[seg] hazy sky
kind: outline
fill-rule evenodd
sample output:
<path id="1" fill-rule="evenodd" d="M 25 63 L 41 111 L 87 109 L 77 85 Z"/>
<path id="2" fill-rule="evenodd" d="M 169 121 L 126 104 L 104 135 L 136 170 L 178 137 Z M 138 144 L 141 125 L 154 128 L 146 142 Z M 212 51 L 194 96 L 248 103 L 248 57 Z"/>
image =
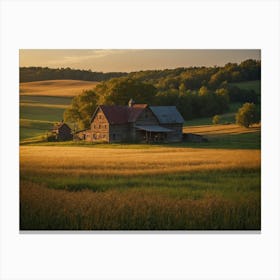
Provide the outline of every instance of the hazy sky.
<path id="1" fill-rule="evenodd" d="M 221 66 L 229 62 L 240 62 L 250 58 L 260 60 L 260 50 L 168 50 L 164 49 L 160 50 L 138 50 L 136 49 L 130 50 L 72 50 L 59 49 L 38 50 L 20 50 L 20 66 L 38 66 L 54 68 L 68 67 L 78 69 L 90 69 L 94 71 L 108 72 L 113 71 L 122 71 L 127 72 L 154 69 L 160 69 L 195 66 Z"/>

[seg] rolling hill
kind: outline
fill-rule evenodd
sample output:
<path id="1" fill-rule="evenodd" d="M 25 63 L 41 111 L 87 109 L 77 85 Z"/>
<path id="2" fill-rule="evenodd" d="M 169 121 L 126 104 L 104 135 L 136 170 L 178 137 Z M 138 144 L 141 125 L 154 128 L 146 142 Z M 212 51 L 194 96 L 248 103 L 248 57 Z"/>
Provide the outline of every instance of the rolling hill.
<path id="1" fill-rule="evenodd" d="M 45 134 L 52 127 L 53 123 L 62 119 L 64 110 L 70 105 L 73 97 L 79 94 L 84 90 L 94 89 L 98 82 L 94 82 L 74 80 L 49 80 L 45 81 L 30 82 L 20 83 L 20 139 L 30 138 Z"/>
<path id="2" fill-rule="evenodd" d="M 72 97 L 80 94 L 83 90 L 87 90 L 94 89 L 99 82 L 82 81 L 78 80 L 48 80 L 46 81 L 42 81 L 30 82 L 20 83 L 20 95 L 45 96 L 53 96 L 68 97 Z"/>

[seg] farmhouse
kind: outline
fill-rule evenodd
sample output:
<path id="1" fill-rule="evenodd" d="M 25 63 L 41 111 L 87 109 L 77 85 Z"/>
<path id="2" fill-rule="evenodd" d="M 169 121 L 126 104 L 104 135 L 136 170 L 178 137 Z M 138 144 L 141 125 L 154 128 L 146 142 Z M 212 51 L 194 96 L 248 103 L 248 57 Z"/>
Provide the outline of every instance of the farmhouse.
<path id="1" fill-rule="evenodd" d="M 53 139 L 59 141 L 65 141 L 73 139 L 73 135 L 72 134 L 71 129 L 67 124 L 62 121 L 54 125 L 54 126 L 51 132 Z"/>
<path id="2" fill-rule="evenodd" d="M 178 111 L 175 106 L 149 106 L 146 104 L 135 104 L 133 100 L 130 100 L 128 106 L 108 105 L 101 105 L 97 107 L 91 119 L 90 129 L 78 133 L 78 138 L 82 140 L 91 141 L 102 141 L 111 143 L 118 142 L 178 142 L 182 141 L 182 131 L 184 119 Z"/>

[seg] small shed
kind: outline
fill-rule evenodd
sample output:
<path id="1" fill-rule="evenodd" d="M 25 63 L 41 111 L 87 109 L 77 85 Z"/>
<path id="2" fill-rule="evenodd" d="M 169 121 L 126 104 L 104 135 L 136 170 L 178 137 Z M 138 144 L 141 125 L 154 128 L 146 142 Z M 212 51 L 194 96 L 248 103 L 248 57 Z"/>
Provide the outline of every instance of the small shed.
<path id="1" fill-rule="evenodd" d="M 54 136 L 55 140 L 58 141 L 63 141 L 72 140 L 73 138 L 72 131 L 70 127 L 65 123 L 64 122 L 60 122 L 55 124 L 51 132 L 52 132 L 52 136 Z"/>

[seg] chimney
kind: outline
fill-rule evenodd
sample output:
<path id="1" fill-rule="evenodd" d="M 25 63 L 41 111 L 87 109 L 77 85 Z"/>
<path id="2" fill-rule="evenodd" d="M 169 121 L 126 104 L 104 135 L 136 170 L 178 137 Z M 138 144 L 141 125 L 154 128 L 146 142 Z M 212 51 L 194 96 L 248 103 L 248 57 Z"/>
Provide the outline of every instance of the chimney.
<path id="1" fill-rule="evenodd" d="M 129 108 L 130 107 L 134 107 L 133 106 L 135 103 L 135 101 L 131 98 L 128 103 Z"/>

